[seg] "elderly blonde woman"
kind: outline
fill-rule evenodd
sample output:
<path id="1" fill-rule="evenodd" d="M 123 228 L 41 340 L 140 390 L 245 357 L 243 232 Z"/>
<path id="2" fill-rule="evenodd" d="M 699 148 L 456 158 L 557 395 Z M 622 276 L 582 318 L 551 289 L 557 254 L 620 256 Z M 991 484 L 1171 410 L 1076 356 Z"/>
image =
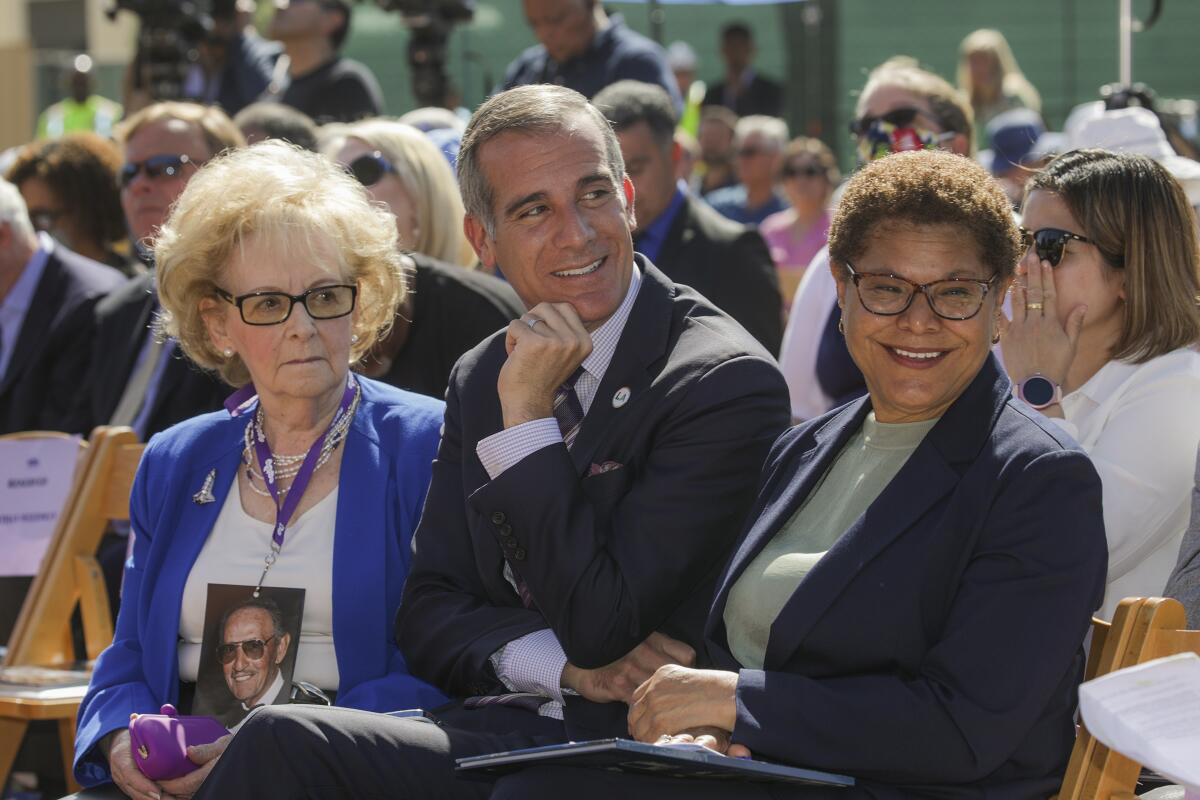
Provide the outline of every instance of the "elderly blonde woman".
<path id="1" fill-rule="evenodd" d="M 209 583 L 304 588 L 305 598 L 294 677 L 331 693 L 337 706 L 376 710 L 439 705 L 442 695 L 408 674 L 390 631 L 411 555 L 410 542 L 427 489 L 442 416 L 443 403 L 355 376 L 349 369 L 384 333 L 406 290 L 393 220 L 344 172 L 322 157 L 279 143 L 265 143 L 220 157 L 201 169 L 185 189 L 157 242 L 157 285 L 163 308 L 159 333 L 176 337 L 187 356 L 238 389 L 224 411 L 193 418 L 152 438 L 145 452 L 130 500 L 135 538 L 113 645 L 100 656 L 79 716 L 74 772 L 85 787 L 111 781 L 131 797 L 189 796 L 203 779 L 228 740 L 190 755 L 203 767 L 184 778 L 157 784 L 142 776 L 132 760 L 127 727 L 131 713 L 155 712 L 166 702 L 187 713 L 197 677 Z M 270 647 L 270 642 L 246 642 L 241 646 Z"/>
<path id="2" fill-rule="evenodd" d="M 439 148 L 415 127 L 385 119 L 338 126 L 323 142 L 323 150 L 365 186 L 373 199 L 392 212 L 414 288 L 396 316 L 391 333 L 363 361 L 360 368 L 365 374 L 390 384 L 440 398 L 444 396 L 451 368 L 460 356 L 523 312 L 524 308 L 507 283 L 475 269 L 476 257 L 463 232 L 463 205 L 453 173 Z"/>

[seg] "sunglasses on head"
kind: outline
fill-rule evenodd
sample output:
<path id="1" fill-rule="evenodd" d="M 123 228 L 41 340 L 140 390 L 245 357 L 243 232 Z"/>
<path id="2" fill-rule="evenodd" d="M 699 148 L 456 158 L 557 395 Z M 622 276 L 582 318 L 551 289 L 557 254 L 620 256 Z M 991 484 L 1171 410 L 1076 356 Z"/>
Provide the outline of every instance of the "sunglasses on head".
<path id="1" fill-rule="evenodd" d="M 372 153 L 360 156 L 347 165 L 346 170 L 364 186 L 373 186 L 388 173 L 396 174 L 396 168 L 378 150 Z"/>
<path id="2" fill-rule="evenodd" d="M 225 643 L 220 645 L 216 648 L 216 654 L 220 663 L 225 664 L 231 663 L 235 659 L 239 646 L 248 659 L 256 660 L 262 657 L 265 651 L 266 645 L 276 637 L 272 636 L 265 640 L 259 639 L 253 639 L 236 642 Z"/>
<path id="3" fill-rule="evenodd" d="M 1053 266 L 1057 266 L 1063 257 L 1068 240 L 1074 240 L 1084 243 L 1092 243 L 1089 239 L 1065 230 L 1054 228 L 1043 228 L 1033 232 L 1022 226 L 1019 230 L 1022 238 L 1023 248 L 1027 251 L 1031 246 L 1036 248 L 1039 259 L 1047 261 Z"/>
<path id="4" fill-rule="evenodd" d="M 826 175 L 826 170 L 818 164 L 785 164 L 782 170 L 783 177 L 821 177 Z"/>
<path id="5" fill-rule="evenodd" d="M 180 174 L 184 166 L 190 164 L 200 165 L 185 154 L 165 154 L 151 157 L 141 162 L 128 162 L 121 168 L 120 179 L 122 188 L 128 188 L 139 174 L 144 171 L 148 179 L 157 179 L 161 177 L 174 177 Z"/>

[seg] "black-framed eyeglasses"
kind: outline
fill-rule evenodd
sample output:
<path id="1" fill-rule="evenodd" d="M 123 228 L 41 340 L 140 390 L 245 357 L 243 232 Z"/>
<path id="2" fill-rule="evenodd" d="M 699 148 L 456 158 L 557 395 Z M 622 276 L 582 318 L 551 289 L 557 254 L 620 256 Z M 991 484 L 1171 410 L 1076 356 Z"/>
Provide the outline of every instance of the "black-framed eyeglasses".
<path id="1" fill-rule="evenodd" d="M 130 162 L 123 165 L 120 174 L 120 183 L 122 188 L 128 188 L 136 178 L 143 170 L 149 179 L 156 179 L 162 177 L 174 177 L 180 174 L 183 168 L 188 164 L 201 165 L 185 154 L 164 154 L 151 157 L 140 162 Z"/>
<path id="2" fill-rule="evenodd" d="M 228 664 L 235 660 L 239 647 L 248 659 L 256 660 L 262 657 L 269 642 L 277 637 L 272 636 L 265 639 L 253 639 L 219 644 L 216 649 L 216 656 L 221 664 Z"/>
<path id="3" fill-rule="evenodd" d="M 974 317 L 979 311 L 997 276 L 985 280 L 958 278 L 946 279 L 923 284 L 918 284 L 900 276 L 889 274 L 857 272 L 848 261 L 846 265 L 857 291 L 861 303 L 866 310 L 876 315 L 887 316 L 899 315 L 907 310 L 918 292 L 924 294 L 932 310 L 937 316 L 951 320 L 965 320 Z"/>
<path id="4" fill-rule="evenodd" d="M 1089 239 L 1077 234 L 1065 230 L 1054 228 L 1043 228 L 1035 231 L 1031 231 L 1024 227 L 1019 227 L 1023 248 L 1027 252 L 1031 246 L 1036 248 L 1039 259 L 1047 261 L 1053 266 L 1058 266 L 1064 254 L 1067 241 L 1074 240 L 1084 243 L 1093 243 Z"/>
<path id="5" fill-rule="evenodd" d="M 237 307 L 244 322 L 249 325 L 266 326 L 283 323 L 289 318 L 296 303 L 301 303 L 314 320 L 333 319 L 348 315 L 355 309 L 357 286 L 349 284 L 314 287 L 298 295 L 290 295 L 284 292 L 258 291 L 236 297 L 221 289 L 216 290 L 218 296 Z"/>
<path id="6" fill-rule="evenodd" d="M 886 123 L 898 128 L 911 128 L 918 117 L 923 117 L 943 128 L 941 121 L 924 110 L 913 107 L 901 107 L 877 116 L 869 115 L 853 120 L 849 124 L 850 133 L 855 136 L 865 136 L 874 124 L 881 122 Z"/>
<path id="7" fill-rule="evenodd" d="M 396 174 L 396 170 L 393 164 L 378 151 L 369 154 L 365 154 L 353 160 L 347 165 L 346 170 L 364 186 L 373 186 L 388 173 Z"/>

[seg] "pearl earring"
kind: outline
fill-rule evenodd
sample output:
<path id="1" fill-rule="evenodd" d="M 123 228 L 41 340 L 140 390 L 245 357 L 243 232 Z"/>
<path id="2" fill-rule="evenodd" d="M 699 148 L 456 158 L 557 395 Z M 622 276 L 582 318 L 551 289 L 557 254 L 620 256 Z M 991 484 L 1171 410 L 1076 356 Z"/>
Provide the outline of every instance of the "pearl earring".
<path id="1" fill-rule="evenodd" d="M 351 338 L 350 339 L 352 343 L 356 343 L 360 340 L 358 334 L 352 334 Z"/>
<path id="2" fill-rule="evenodd" d="M 225 348 L 223 351 L 223 356 L 227 359 L 232 358 L 234 354 L 234 350 L 231 348 Z"/>

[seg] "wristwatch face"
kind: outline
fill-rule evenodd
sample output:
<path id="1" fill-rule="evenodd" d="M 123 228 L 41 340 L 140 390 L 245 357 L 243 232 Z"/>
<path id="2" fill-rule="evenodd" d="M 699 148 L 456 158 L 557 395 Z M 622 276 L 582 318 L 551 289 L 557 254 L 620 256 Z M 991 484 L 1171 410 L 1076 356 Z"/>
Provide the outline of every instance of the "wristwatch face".
<path id="1" fill-rule="evenodd" d="M 1049 379 L 1039 376 L 1032 376 L 1024 381 L 1021 385 L 1021 397 L 1030 405 L 1036 408 L 1042 408 L 1052 403 L 1055 396 L 1055 386 Z"/>

